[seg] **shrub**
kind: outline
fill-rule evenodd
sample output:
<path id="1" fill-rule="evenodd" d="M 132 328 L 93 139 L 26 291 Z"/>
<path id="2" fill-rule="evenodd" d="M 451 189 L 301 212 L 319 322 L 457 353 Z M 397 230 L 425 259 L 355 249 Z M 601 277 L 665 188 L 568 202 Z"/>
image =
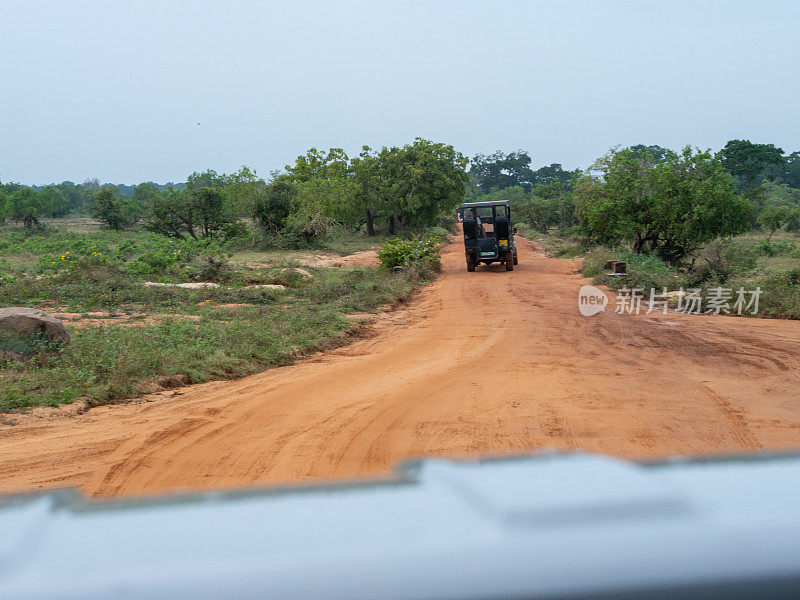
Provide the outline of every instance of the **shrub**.
<path id="1" fill-rule="evenodd" d="M 165 249 L 161 249 L 154 252 L 141 255 L 125 264 L 124 270 L 129 273 L 136 275 L 146 275 L 163 274 L 173 265 L 181 261 L 182 255 L 179 250 Z"/>
<path id="2" fill-rule="evenodd" d="M 730 278 L 736 275 L 755 268 L 757 264 L 758 251 L 741 243 L 721 240 L 716 240 L 699 252 L 692 268 L 693 279 L 692 283 L 702 283 L 712 281 L 724 283 Z"/>
<path id="3" fill-rule="evenodd" d="M 789 255 L 794 254 L 797 249 L 795 244 L 793 242 L 779 241 L 773 241 L 763 240 L 754 245 L 754 250 L 759 254 L 771 257 L 784 254 Z"/>
<path id="4" fill-rule="evenodd" d="M 104 224 L 109 228 L 113 230 L 120 230 L 138 220 L 139 215 L 135 208 L 129 200 L 123 197 L 115 186 L 101 188 L 95 195 L 92 206 L 92 215 L 94 219 Z"/>
<path id="5" fill-rule="evenodd" d="M 204 258 L 189 266 L 186 269 L 187 276 L 194 281 L 221 283 L 229 281 L 233 276 L 233 271 L 231 267 L 225 259 L 216 259 L 212 256 L 205 256 Z"/>
<path id="6" fill-rule="evenodd" d="M 396 267 L 423 266 L 438 272 L 440 268 L 439 253 L 439 243 L 434 238 L 428 238 L 407 240 L 396 238 L 387 242 L 378 252 L 378 257 L 383 267 L 390 270 Z"/>
<path id="7" fill-rule="evenodd" d="M 760 305 L 759 310 L 760 314 L 773 317 L 800 319 L 800 268 L 794 268 L 787 271 L 775 272 L 755 281 L 743 281 L 742 285 L 747 289 L 761 288 Z M 738 281 L 733 287 L 739 287 Z"/>
<path id="8" fill-rule="evenodd" d="M 641 288 L 647 293 L 652 289 L 659 291 L 663 289 L 673 290 L 686 285 L 686 275 L 681 271 L 671 268 L 663 261 L 655 255 L 636 254 L 632 252 L 620 253 L 609 248 L 601 247 L 587 255 L 581 274 L 593 279 L 595 283 L 615 288 Z M 609 260 L 622 260 L 627 262 L 627 274 L 620 276 L 611 276 L 606 274 L 605 263 Z"/>

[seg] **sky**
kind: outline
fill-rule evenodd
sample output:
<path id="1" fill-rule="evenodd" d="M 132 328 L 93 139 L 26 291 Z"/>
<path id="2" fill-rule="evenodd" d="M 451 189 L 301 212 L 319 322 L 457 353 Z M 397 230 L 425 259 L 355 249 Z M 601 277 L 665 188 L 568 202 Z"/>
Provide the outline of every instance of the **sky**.
<path id="1" fill-rule="evenodd" d="M 353 156 L 366 144 L 374 148 L 406 144 L 418 137 L 449 143 L 466 155 L 523 149 L 530 153 L 535 167 L 556 162 L 567 168 L 585 168 L 612 146 L 642 143 L 719 149 L 731 138 L 774 143 L 788 152 L 800 149 L 800 119 L 796 118 L 800 87 L 800 1 L 504 1 L 289 1 L 80 1 L 0 0 L 0 181 L 36 184 L 93 178 L 116 183 L 183 181 L 193 171 L 231 172 L 246 164 L 265 177 L 311 147 L 341 147 Z"/>

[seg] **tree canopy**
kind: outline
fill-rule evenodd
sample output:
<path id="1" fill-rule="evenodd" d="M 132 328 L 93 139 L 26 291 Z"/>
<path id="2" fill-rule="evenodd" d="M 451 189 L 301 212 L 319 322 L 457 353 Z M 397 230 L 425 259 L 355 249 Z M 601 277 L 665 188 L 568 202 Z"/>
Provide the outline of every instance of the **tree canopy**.
<path id="1" fill-rule="evenodd" d="M 761 183 L 770 167 L 782 167 L 784 163 L 783 150 L 774 146 L 774 144 L 763 144 L 753 143 L 748 140 L 730 140 L 720 152 L 722 162 L 728 172 L 738 179 L 741 188 L 750 189 Z"/>
<path id="2" fill-rule="evenodd" d="M 710 153 L 695 151 L 688 147 L 679 154 L 668 152 L 662 163 L 655 162 L 650 154 L 641 155 L 630 148 L 612 151 L 595 163 L 590 171 L 582 177 L 577 186 L 577 214 L 591 236 L 604 243 L 629 242 L 635 252 L 655 252 L 665 260 L 677 261 L 700 245 L 717 237 L 736 234 L 745 230 L 750 209 L 748 201 L 737 193 L 731 176 L 726 172 L 721 158 Z"/>

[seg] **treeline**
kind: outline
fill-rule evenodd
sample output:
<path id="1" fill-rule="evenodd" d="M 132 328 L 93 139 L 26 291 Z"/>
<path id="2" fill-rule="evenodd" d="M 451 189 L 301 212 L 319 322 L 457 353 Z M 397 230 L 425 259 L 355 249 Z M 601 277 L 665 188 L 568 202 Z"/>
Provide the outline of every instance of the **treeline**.
<path id="1" fill-rule="evenodd" d="M 518 218 L 543 234 L 553 226 L 599 244 L 626 244 L 638 253 L 653 253 L 670 262 L 676 262 L 711 240 L 752 230 L 762 230 L 769 238 L 779 230 L 800 231 L 800 151 L 789 154 L 771 144 L 758 144 L 745 140 L 731 140 L 718 152 L 692 150 L 688 147 L 679 152 L 655 145 L 613 149 L 585 171 L 568 171 L 555 164 L 536 170 L 530 169 L 531 157 L 524 151 L 475 156 L 470 172 L 469 193 L 474 200 L 510 200 Z"/>
<path id="2" fill-rule="evenodd" d="M 26 186 L 14 183 L 0 184 L 0 223 L 6 220 L 17 222 L 29 227 L 35 226 L 41 218 L 55 218 L 84 213 L 90 210 L 97 194 L 101 189 L 110 188 L 128 198 L 133 197 L 139 185 L 124 185 L 102 184 L 96 178 L 79 184 L 70 181 L 42 186 Z M 185 183 L 173 184 L 159 184 L 149 182 L 145 185 L 164 191 L 170 188 L 181 189 L 185 187 Z"/>
<path id="3" fill-rule="evenodd" d="M 246 166 L 232 174 L 220 174 L 212 170 L 193 174 L 180 186 L 162 186 L 149 182 L 124 190 L 112 185 L 101 186 L 97 181 L 76 185 L 68 182 L 36 189 L 15 184 L 0 185 L 0 220 L 10 220 L 31 228 L 43 217 L 57 217 L 83 210 L 109 228 L 117 230 L 138 226 L 175 238 L 210 238 L 243 234 L 249 230 L 244 219 L 250 219 L 262 239 L 280 239 L 283 244 L 303 245 L 327 233 L 334 224 L 373 236 L 380 227 L 393 235 L 399 228 L 435 225 L 462 201 L 466 192 L 468 160 L 451 146 L 418 138 L 413 143 L 374 151 L 365 146 L 359 155 L 351 158 L 339 148 L 322 151 L 313 148 L 280 171 L 265 179 Z"/>

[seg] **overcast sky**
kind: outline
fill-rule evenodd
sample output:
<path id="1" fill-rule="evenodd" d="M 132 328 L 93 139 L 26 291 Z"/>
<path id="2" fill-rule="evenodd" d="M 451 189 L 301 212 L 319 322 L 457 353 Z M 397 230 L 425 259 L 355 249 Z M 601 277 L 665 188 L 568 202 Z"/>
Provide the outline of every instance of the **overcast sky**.
<path id="1" fill-rule="evenodd" d="M 787 151 L 800 150 L 800 2 L 554 1 L 437 2 L 409 1 L 247 2 L 153 1 L 44 2 L 0 0 L 0 180 L 34 184 L 92 178 L 118 183 L 183 181 L 189 173 L 210 168 L 227 173 L 246 163 L 264 177 L 310 147 L 341 147 L 354 154 L 363 146 L 401 145 L 418 136 L 449 143 L 467 155 L 526 148 L 537 166 L 558 161 L 568 168 L 585 167 L 611 146 L 644 143 L 678 148 L 686 144 L 717 149 L 733 137 L 776 143 Z"/>

